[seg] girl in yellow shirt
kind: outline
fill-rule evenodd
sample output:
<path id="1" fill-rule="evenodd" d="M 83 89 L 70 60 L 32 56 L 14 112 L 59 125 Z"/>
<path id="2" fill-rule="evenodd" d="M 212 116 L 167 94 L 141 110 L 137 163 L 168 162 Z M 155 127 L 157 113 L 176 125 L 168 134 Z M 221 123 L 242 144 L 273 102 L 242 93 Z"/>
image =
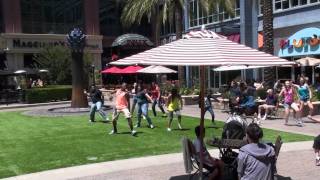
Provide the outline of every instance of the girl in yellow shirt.
<path id="1" fill-rule="evenodd" d="M 182 99 L 176 88 L 173 88 L 171 91 L 171 93 L 168 98 L 167 107 L 168 112 L 169 116 L 169 119 L 167 131 L 171 131 L 171 125 L 173 118 L 173 113 L 175 112 L 177 116 L 178 120 L 178 125 L 179 129 L 182 129 L 181 122 L 181 114 L 180 110 L 182 110 L 183 104 Z"/>

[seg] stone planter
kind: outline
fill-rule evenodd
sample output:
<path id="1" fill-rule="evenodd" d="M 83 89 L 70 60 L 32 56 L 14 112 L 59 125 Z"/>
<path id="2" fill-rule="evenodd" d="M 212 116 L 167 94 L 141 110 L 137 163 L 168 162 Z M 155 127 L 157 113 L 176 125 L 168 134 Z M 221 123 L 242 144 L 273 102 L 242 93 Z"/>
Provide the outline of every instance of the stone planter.
<path id="1" fill-rule="evenodd" d="M 183 104 L 186 105 L 195 105 L 199 104 L 199 95 L 183 95 L 182 97 L 181 95 L 183 102 Z"/>

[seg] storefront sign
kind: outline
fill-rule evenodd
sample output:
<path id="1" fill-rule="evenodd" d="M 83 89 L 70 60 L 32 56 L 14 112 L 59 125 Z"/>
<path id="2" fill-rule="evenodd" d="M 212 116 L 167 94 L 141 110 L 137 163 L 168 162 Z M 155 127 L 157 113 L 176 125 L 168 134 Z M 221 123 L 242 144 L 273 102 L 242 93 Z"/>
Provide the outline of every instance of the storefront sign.
<path id="1" fill-rule="evenodd" d="M 293 35 L 287 39 L 281 39 L 279 43 L 280 50 L 278 55 L 279 57 L 298 56 L 312 55 L 316 54 L 320 54 L 320 29 L 318 28 L 307 28 L 297 32 Z"/>
<path id="2" fill-rule="evenodd" d="M 50 42 L 36 41 L 27 41 L 19 39 L 13 39 L 13 48 L 41 48 L 57 46 L 64 46 L 66 45 L 64 41 L 54 41 Z"/>

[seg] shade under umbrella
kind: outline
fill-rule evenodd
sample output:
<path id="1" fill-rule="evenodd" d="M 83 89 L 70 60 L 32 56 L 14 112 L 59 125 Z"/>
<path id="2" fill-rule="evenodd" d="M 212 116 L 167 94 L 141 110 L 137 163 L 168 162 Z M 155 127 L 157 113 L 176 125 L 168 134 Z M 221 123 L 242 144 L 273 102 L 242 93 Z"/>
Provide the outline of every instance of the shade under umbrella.
<path id="1" fill-rule="evenodd" d="M 157 66 L 151 65 L 153 66 L 149 66 L 138 71 L 136 72 L 141 73 L 157 74 L 164 74 L 177 73 L 177 71 L 171 69 L 163 66 Z"/>
<path id="2" fill-rule="evenodd" d="M 114 66 L 109 68 L 108 68 L 100 72 L 103 74 L 121 74 L 122 70 L 123 69 Z"/>
<path id="3" fill-rule="evenodd" d="M 240 65 L 236 66 L 222 66 L 212 69 L 217 72 L 224 71 L 240 70 L 252 69 L 263 68 L 267 66 L 251 66 Z"/>
<path id="4" fill-rule="evenodd" d="M 302 58 L 295 61 L 302 66 L 315 66 L 320 64 L 320 59 L 309 57 L 304 57 L 306 58 Z"/>

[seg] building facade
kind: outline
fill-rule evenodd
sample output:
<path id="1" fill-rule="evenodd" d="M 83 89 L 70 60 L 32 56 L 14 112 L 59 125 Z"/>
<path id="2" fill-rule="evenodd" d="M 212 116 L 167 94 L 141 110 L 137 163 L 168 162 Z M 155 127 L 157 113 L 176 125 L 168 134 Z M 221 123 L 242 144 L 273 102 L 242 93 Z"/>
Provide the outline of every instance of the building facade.
<path id="1" fill-rule="evenodd" d="M 118 36 L 128 33 L 136 33 L 150 37 L 150 23 L 143 21 L 140 26 L 135 26 L 127 29 L 123 29 L 120 21 L 121 11 L 123 6 L 123 2 L 115 0 L 0 0 L 0 69 L 6 69 L 12 72 L 19 69 L 34 68 L 33 63 L 33 55 L 41 52 L 43 48 L 53 46 L 66 46 L 66 34 L 75 27 L 81 28 L 87 36 L 87 40 L 85 52 L 91 54 L 92 62 L 98 69 L 102 69 L 111 58 L 112 54 L 112 43 Z"/>
<path id="2" fill-rule="evenodd" d="M 295 60 L 307 56 L 316 57 L 320 57 L 320 52 L 308 52 L 300 54 L 295 54 L 283 56 L 281 54 L 281 42 L 289 38 L 297 32 L 309 28 L 320 28 L 320 20 L 318 14 L 320 14 L 320 0 L 273 0 L 274 22 L 274 54 L 289 60 Z M 237 0 L 233 13 L 227 13 L 224 9 L 220 7 L 207 13 L 201 9 L 198 0 L 188 0 L 185 6 L 184 19 L 184 26 L 186 32 L 193 30 L 199 30 L 204 24 L 207 29 L 224 34 L 231 40 L 240 43 L 241 41 L 241 27 L 244 22 L 239 20 L 242 12 L 240 0 Z M 213 67 L 209 67 L 208 76 L 208 87 L 218 87 L 229 82 L 234 79 L 246 78 L 248 79 L 263 80 L 263 70 L 261 69 L 242 71 L 238 71 L 216 72 L 212 71 Z M 262 15 L 262 2 L 259 0 L 244 0 L 253 4 L 254 5 L 242 9 L 246 11 L 249 7 L 252 12 L 257 14 L 256 20 L 253 24 L 253 28 L 257 30 L 259 34 L 255 37 L 256 45 L 255 49 L 263 46 L 263 38 Z M 299 74 L 304 73 L 312 79 L 311 67 L 280 67 L 276 76 L 280 79 L 295 79 Z M 186 78 L 191 80 L 190 84 L 198 81 L 197 79 L 199 72 L 197 68 L 187 68 Z M 320 70 L 315 69 L 315 77 L 319 77 Z M 317 31 L 313 32 L 318 36 Z"/>

